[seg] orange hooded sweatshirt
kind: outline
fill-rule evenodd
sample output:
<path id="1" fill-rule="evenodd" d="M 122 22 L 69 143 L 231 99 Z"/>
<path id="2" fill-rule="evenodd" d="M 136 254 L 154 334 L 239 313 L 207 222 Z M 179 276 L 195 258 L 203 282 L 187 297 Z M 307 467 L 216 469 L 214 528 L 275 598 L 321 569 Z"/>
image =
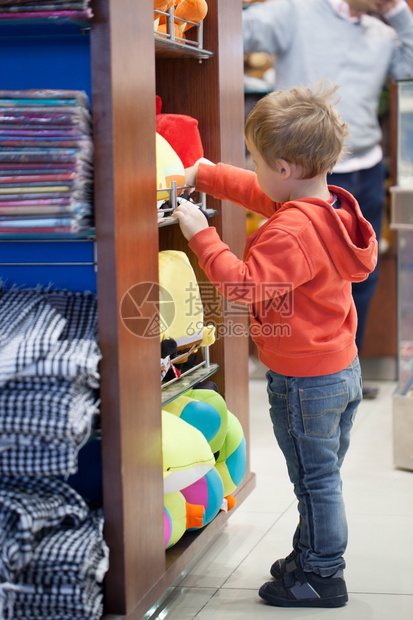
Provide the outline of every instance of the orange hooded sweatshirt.
<path id="1" fill-rule="evenodd" d="M 251 336 L 257 346 L 260 360 L 271 370 L 287 376 L 313 376 L 329 374 L 341 371 L 353 361 L 357 353 L 355 338 L 357 319 L 350 283 L 365 280 L 377 264 L 377 242 L 372 226 L 363 218 L 359 205 L 352 195 L 341 188 L 330 186 L 330 190 L 339 198 L 341 205 L 337 210 L 328 202 L 312 197 L 279 204 L 270 200 L 260 188 L 255 173 L 225 164 L 199 164 L 196 188 L 217 198 L 227 200 L 261 214 L 268 219 L 257 231 L 248 237 L 242 260 L 238 259 L 222 241 L 213 226 L 201 231 L 192 237 L 188 246 L 197 254 L 201 266 L 214 286 L 230 301 L 249 305 Z"/>

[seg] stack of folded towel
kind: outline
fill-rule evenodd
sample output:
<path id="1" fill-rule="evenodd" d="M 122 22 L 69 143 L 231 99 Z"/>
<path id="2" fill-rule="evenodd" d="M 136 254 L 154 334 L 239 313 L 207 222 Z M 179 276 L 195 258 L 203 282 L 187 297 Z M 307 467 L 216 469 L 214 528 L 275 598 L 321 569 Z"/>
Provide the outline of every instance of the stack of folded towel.
<path id="1" fill-rule="evenodd" d="M 90 510 L 82 498 L 64 482 L 53 478 L 14 477 L 2 476 L 0 483 L 0 618 L 9 620 L 13 618 L 47 620 L 58 618 L 62 620 L 88 619 L 97 620 L 101 617 L 103 609 L 103 595 L 101 583 L 108 568 L 108 549 L 103 537 L 103 515 L 100 509 Z"/>
<path id="2" fill-rule="evenodd" d="M 0 460 L 0 475 L 32 476 L 57 475 L 69 476 L 77 471 L 77 455 L 79 450 L 89 438 L 98 420 L 99 413 L 97 391 L 99 384 L 98 364 L 101 357 L 97 341 L 97 319 L 96 298 L 93 293 L 75 293 L 67 291 L 52 291 L 11 289 L 0 293 Z"/>
<path id="3" fill-rule="evenodd" d="M 29 238 L 48 234 L 74 236 L 89 231 L 93 225 L 93 157 L 92 126 L 89 99 L 84 91 L 48 90 L 0 90 L 0 235 Z"/>
<path id="4" fill-rule="evenodd" d="M 89 21 L 93 15 L 90 5 L 90 0 L 0 0 L 0 20 L 13 19 L 51 19 L 55 20 L 60 18 Z"/>

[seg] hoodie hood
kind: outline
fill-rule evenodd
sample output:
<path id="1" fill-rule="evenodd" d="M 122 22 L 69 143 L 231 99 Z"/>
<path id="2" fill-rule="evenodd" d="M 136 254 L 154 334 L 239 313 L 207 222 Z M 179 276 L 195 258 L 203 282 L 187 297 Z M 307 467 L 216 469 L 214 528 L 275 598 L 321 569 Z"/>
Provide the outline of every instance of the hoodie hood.
<path id="1" fill-rule="evenodd" d="M 321 239 L 330 256 L 332 262 L 343 279 L 352 282 L 359 282 L 365 280 L 370 272 L 374 270 L 377 263 L 378 246 L 375 233 L 371 225 L 363 216 L 359 204 L 351 194 L 342 188 L 334 186 L 329 186 L 330 191 L 337 196 L 341 204 L 340 208 L 335 208 L 327 202 L 316 198 L 310 198 L 284 203 L 277 213 L 281 213 L 286 208 L 296 208 L 302 211 L 312 223 L 316 232 Z"/>

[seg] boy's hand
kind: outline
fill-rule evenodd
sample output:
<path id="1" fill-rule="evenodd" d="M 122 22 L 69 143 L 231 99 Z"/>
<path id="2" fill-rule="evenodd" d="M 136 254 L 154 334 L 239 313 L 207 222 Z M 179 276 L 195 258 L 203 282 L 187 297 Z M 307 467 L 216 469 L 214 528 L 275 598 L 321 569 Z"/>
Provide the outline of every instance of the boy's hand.
<path id="1" fill-rule="evenodd" d="M 196 206 L 187 201 L 185 201 L 179 205 L 179 206 L 172 215 L 173 218 L 177 218 L 182 232 L 185 237 L 188 241 L 197 233 L 204 229 L 208 228 L 209 224 L 203 212 Z"/>
<path id="2" fill-rule="evenodd" d="M 185 180 L 186 186 L 190 186 L 195 188 L 196 184 L 196 181 L 198 173 L 199 163 L 203 163 L 211 165 L 215 165 L 216 164 L 203 157 L 196 161 L 194 165 L 185 169 Z"/>
<path id="3" fill-rule="evenodd" d="M 198 172 L 198 161 L 196 164 L 190 167 L 185 169 L 185 184 L 186 186 L 195 187 L 196 183 L 196 180 Z"/>

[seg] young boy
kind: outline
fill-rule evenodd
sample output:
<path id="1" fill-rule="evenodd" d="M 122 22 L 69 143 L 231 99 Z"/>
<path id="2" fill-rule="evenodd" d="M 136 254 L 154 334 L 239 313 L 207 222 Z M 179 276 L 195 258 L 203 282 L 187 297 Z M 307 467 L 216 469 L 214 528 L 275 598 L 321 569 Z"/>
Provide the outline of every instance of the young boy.
<path id="1" fill-rule="evenodd" d="M 357 320 L 350 283 L 364 280 L 377 264 L 377 243 L 372 227 L 362 216 L 358 203 L 347 191 L 327 184 L 326 177 L 340 156 L 348 130 L 330 101 L 337 89 L 321 87 L 315 90 L 300 88 L 271 93 L 258 102 L 247 118 L 245 128 L 246 143 L 256 166 L 256 173 L 223 164 L 212 165 L 201 163 L 186 170 L 187 183 L 220 199 L 226 199 L 265 216 L 269 220 L 247 239 L 243 260 L 239 260 L 220 239 L 214 227 L 209 227 L 202 213 L 191 204 L 184 204 L 175 211 L 183 233 L 211 282 L 232 301 L 250 304 L 251 332 L 262 362 L 269 368 L 267 375 L 270 414 L 276 438 L 286 460 L 289 475 L 298 501 L 299 523 L 293 538 L 293 551 L 287 558 L 275 561 L 270 570 L 274 580 L 263 585 L 258 594 L 271 605 L 294 607 L 339 607 L 349 600 L 343 575 L 347 530 L 340 470 L 349 442 L 352 423 L 362 396 L 361 376 L 355 341 Z"/>

